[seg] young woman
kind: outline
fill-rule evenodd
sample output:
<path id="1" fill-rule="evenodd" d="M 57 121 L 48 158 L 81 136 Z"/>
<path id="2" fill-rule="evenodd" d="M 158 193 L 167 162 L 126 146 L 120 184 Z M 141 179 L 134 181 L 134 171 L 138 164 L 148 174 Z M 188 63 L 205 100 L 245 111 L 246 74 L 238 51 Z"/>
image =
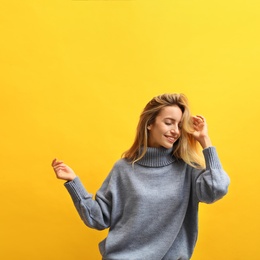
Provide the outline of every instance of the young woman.
<path id="1" fill-rule="evenodd" d="M 81 218 L 88 227 L 100 230 L 110 228 L 107 238 L 100 243 L 99 247 L 103 260 L 187 260 L 191 258 L 197 238 L 198 230 L 198 202 L 212 203 L 221 198 L 227 193 L 229 178 L 222 167 L 215 148 L 212 146 L 208 133 L 205 118 L 201 116 L 191 116 L 187 99 L 183 94 L 163 94 L 152 99 L 146 106 L 141 114 L 134 143 L 131 148 L 124 153 L 121 159 L 117 161 L 111 171 L 94 198 L 86 190 L 72 169 L 61 161 L 56 159 L 51 163 L 58 178 L 67 181 L 65 185 Z"/>

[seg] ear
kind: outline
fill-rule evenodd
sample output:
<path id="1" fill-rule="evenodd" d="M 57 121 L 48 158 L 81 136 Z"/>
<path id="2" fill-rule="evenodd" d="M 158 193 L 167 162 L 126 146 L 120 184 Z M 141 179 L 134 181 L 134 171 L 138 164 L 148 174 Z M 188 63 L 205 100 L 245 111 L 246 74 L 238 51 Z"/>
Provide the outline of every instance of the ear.
<path id="1" fill-rule="evenodd" d="M 151 130 L 151 125 L 148 125 L 147 128 L 149 130 Z"/>

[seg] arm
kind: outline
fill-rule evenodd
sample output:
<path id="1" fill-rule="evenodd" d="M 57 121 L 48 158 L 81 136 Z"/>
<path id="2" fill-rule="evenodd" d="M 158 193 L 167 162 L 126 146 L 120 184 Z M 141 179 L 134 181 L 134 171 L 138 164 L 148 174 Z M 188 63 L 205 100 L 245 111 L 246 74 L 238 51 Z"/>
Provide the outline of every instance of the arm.
<path id="1" fill-rule="evenodd" d="M 228 191 L 228 187 L 230 183 L 230 179 L 222 167 L 216 151 L 215 147 L 209 147 L 205 149 L 204 148 L 203 152 L 205 159 L 206 165 L 206 169 L 202 171 L 196 170 L 194 181 L 196 196 L 200 202 L 212 203 L 222 198 Z"/>
<path id="2" fill-rule="evenodd" d="M 100 198 L 93 199 L 91 194 L 88 193 L 83 185 L 72 169 L 61 161 L 55 159 L 52 163 L 53 168 L 56 175 L 58 179 L 66 180 L 67 182 L 64 184 L 71 197 L 75 207 L 77 209 L 78 213 L 83 221 L 88 227 L 100 230 L 107 228 L 110 224 L 110 202 L 106 198 L 105 194 Z M 106 194 L 106 187 L 109 181 L 107 178 L 100 190 L 101 194 L 104 191 Z"/>
<path id="3" fill-rule="evenodd" d="M 227 193 L 230 180 L 228 176 L 225 172 L 222 167 L 215 148 L 212 145 L 210 138 L 208 134 L 207 124 L 205 118 L 201 116 L 194 116 L 192 119 L 194 131 L 193 136 L 200 144 L 203 149 L 203 152 L 206 164 L 206 170 L 197 173 L 197 177 L 195 179 L 195 189 L 198 200 L 202 202 L 211 203 L 223 197 Z"/>
<path id="4" fill-rule="evenodd" d="M 78 177 L 76 177 L 73 181 L 67 182 L 64 184 L 71 197 L 75 207 L 82 220 L 88 227 L 93 228 L 99 230 L 107 229 L 110 225 L 110 221 L 111 205 L 109 198 L 105 194 L 101 197 L 92 198 L 92 194 L 88 193 Z M 102 186 L 98 193 L 103 193 L 107 189 L 107 185 L 108 181 L 105 181 Z"/>

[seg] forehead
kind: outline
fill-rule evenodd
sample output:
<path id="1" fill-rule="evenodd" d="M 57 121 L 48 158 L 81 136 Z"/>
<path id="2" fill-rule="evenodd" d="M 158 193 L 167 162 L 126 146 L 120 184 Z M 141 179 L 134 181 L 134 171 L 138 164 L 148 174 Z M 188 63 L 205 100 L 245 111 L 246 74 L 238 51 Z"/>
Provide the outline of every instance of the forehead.
<path id="1" fill-rule="evenodd" d="M 177 106 L 167 106 L 163 108 L 162 108 L 157 117 L 159 117 L 163 119 L 167 118 L 172 119 L 177 121 L 181 121 L 182 117 L 182 113 L 181 109 Z"/>

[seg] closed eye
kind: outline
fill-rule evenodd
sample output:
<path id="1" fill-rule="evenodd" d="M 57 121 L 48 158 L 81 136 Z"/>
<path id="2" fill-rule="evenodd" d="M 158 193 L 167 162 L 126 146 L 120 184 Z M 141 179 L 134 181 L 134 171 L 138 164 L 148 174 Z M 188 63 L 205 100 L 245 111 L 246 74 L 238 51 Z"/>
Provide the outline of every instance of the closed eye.
<path id="1" fill-rule="evenodd" d="M 177 123 L 175 120 L 175 119 L 170 118 L 166 118 L 166 121 L 164 121 L 165 125 L 169 126 L 173 124 Z M 182 127 L 182 122 L 178 122 L 178 126 L 179 129 L 183 128 Z"/>

